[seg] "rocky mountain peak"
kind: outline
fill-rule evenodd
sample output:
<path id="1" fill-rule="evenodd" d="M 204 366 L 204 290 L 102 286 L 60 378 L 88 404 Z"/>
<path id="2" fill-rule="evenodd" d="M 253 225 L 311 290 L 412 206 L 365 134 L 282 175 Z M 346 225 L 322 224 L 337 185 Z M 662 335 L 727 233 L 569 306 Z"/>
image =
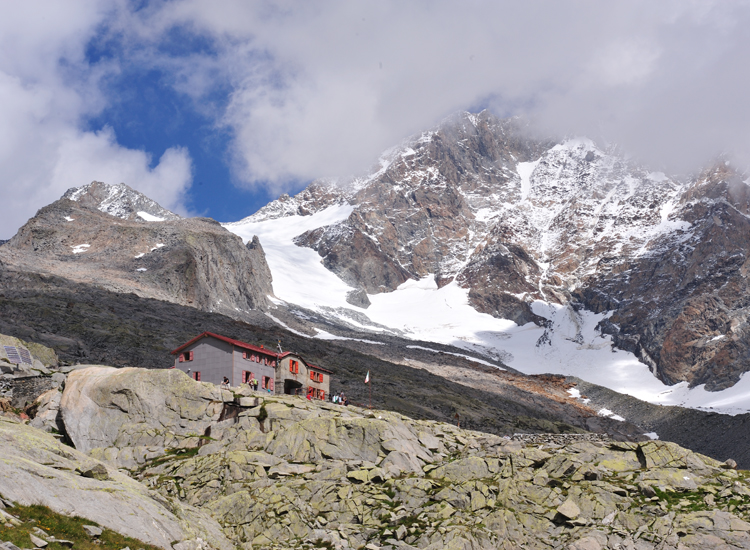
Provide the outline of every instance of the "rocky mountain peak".
<path id="1" fill-rule="evenodd" d="M 118 292 L 133 292 L 143 297 L 154 298 L 243 319 L 254 310 L 267 308 L 270 304 L 268 296 L 273 295 L 271 275 L 261 243 L 256 239 L 246 244 L 211 218 L 181 218 L 163 209 L 155 202 L 125 186 L 118 187 L 94 182 L 89 186 L 71 191 L 63 198 L 39 210 L 2 249 L 0 262 L 9 269 L 58 276 L 74 282 L 90 284 Z M 160 218 L 160 223 L 144 222 L 151 215 L 140 208 L 149 208 L 154 218 L 171 214 L 175 219 Z"/>
<path id="2" fill-rule="evenodd" d="M 554 330 L 531 308 L 536 301 L 580 307 L 608 315 L 600 328 L 613 336 L 615 344 L 635 354 L 666 383 L 685 381 L 718 390 L 733 385 L 750 366 L 742 350 L 750 348 L 749 314 L 739 297 L 745 295 L 750 249 L 745 231 L 750 210 L 750 185 L 724 158 L 692 178 L 675 177 L 641 166 L 620 155 L 616 147 L 605 147 L 580 136 L 557 141 L 535 137 L 521 118 L 501 120 L 487 111 L 477 114 L 461 113 L 383 153 L 379 166 L 332 196 L 354 207 L 346 219 L 299 234 L 294 243 L 317 250 L 323 264 L 350 285 L 370 295 L 394 290 L 407 280 L 432 276 L 439 287 L 454 283 L 467 290 L 470 303 L 478 311 L 524 324 L 531 321 Z M 314 187 L 284 201 L 298 209 L 303 203 L 310 212 L 329 203 L 316 200 Z M 265 207 L 284 216 L 281 202 Z"/>
<path id="3" fill-rule="evenodd" d="M 180 219 L 180 216 L 164 208 L 153 200 L 123 183 L 112 185 L 101 182 L 94 181 L 89 184 L 81 187 L 69 189 L 62 197 L 76 202 L 85 207 L 95 209 L 110 215 L 127 220 L 156 221 L 173 220 Z"/>

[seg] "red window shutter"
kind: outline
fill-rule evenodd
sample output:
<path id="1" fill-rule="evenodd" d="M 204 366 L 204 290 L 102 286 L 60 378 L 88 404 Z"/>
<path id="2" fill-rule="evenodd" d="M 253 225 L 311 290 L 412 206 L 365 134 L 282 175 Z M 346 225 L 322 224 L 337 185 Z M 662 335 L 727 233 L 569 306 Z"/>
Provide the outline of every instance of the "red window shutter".
<path id="1" fill-rule="evenodd" d="M 313 395 L 314 389 L 315 388 L 309 387 L 308 388 L 308 392 L 307 392 L 309 396 Z"/>
<path id="2" fill-rule="evenodd" d="M 324 375 L 321 373 L 319 373 L 319 382 L 321 382 L 321 384 L 324 380 Z"/>
<path id="3" fill-rule="evenodd" d="M 277 366 L 277 362 L 275 361 L 274 362 L 273 360 L 272 365 L 274 368 Z"/>
<path id="4" fill-rule="evenodd" d="M 323 390 L 321 390 L 321 400 L 325 400 L 325 391 Z"/>
<path id="5" fill-rule="evenodd" d="M 189 354 L 189 360 L 192 361 L 193 361 L 194 356 L 194 352 L 192 351 L 190 351 Z"/>
<path id="6" fill-rule="evenodd" d="M 182 354 L 180 354 L 179 357 L 179 361 L 180 363 L 184 362 L 184 358 Z"/>
<path id="7" fill-rule="evenodd" d="M 314 381 L 315 379 L 315 373 L 311 371 L 310 374 L 310 379 Z"/>
<path id="8" fill-rule="evenodd" d="M 261 382 L 261 389 L 266 389 L 266 383 L 267 377 L 263 376 Z"/>
<path id="9" fill-rule="evenodd" d="M 196 373 L 195 371 L 195 379 L 196 381 L 200 381 L 201 379 L 201 373 L 197 371 Z"/>
<path id="10" fill-rule="evenodd" d="M 293 361 L 290 361 L 289 366 L 289 371 L 293 373 L 294 371 L 294 366 Z"/>
<path id="11" fill-rule="evenodd" d="M 274 380 L 275 379 L 271 378 L 269 380 L 269 388 L 273 393 L 274 389 Z"/>
<path id="12" fill-rule="evenodd" d="M 243 352 L 242 355 L 243 359 L 247 359 L 247 352 Z"/>

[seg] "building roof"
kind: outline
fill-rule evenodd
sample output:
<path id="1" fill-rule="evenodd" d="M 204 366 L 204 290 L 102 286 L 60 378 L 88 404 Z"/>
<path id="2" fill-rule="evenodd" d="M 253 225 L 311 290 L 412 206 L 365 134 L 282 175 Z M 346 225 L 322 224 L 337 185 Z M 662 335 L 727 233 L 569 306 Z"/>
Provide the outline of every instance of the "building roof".
<path id="1" fill-rule="evenodd" d="M 305 364 L 307 364 L 309 368 L 319 371 L 324 372 L 329 374 L 333 374 L 333 371 L 329 370 L 325 368 L 308 363 Z"/>
<path id="2" fill-rule="evenodd" d="M 176 355 L 185 348 L 206 337 L 212 337 L 220 340 L 240 348 L 260 353 L 277 359 L 281 359 L 289 355 L 299 356 L 308 367 L 326 373 L 333 374 L 333 372 L 325 368 L 310 364 L 306 361 L 297 353 L 288 351 L 280 354 L 270 349 L 257 346 L 210 332 L 206 331 L 180 346 L 171 352 L 172 355 Z"/>
<path id="3" fill-rule="evenodd" d="M 288 351 L 277 355 L 279 360 L 289 355 L 294 355 L 302 359 L 305 364 L 310 368 L 326 373 L 333 374 L 333 372 L 325 368 L 318 366 L 312 364 L 308 362 L 297 353 L 295 352 Z"/>
<path id="4" fill-rule="evenodd" d="M 264 348 L 229 338 L 224 336 L 209 332 L 203 332 L 203 333 L 177 348 L 171 352 L 172 356 L 180 352 L 180 351 L 201 339 L 207 337 L 212 337 L 228 343 L 240 348 L 265 354 L 266 355 L 278 358 L 279 354 L 270 349 Z"/>

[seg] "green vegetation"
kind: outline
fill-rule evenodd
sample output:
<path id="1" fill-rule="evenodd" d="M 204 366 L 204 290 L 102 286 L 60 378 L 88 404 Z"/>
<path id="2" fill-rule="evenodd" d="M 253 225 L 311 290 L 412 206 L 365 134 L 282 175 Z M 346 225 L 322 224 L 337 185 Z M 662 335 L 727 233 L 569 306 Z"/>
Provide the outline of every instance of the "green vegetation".
<path id="1" fill-rule="evenodd" d="M 260 409 L 258 415 L 258 422 L 262 425 L 264 421 L 268 418 L 268 414 L 265 405 L 265 400 L 260 404 Z"/>
<path id="2" fill-rule="evenodd" d="M 0 541 L 9 541 L 21 548 L 34 547 L 29 535 L 44 538 L 37 529 L 58 540 L 72 541 L 76 550 L 119 550 L 127 546 L 134 550 L 161 550 L 157 547 L 147 544 L 139 540 L 125 536 L 105 528 L 101 536 L 94 540 L 84 531 L 83 525 L 99 526 L 95 522 L 76 516 L 70 517 L 56 513 L 46 507 L 37 505 L 27 506 L 17 505 L 5 511 L 19 519 L 22 523 L 17 526 L 0 523 Z M 67 547 L 59 542 L 49 542 L 47 550 L 66 550 Z"/>

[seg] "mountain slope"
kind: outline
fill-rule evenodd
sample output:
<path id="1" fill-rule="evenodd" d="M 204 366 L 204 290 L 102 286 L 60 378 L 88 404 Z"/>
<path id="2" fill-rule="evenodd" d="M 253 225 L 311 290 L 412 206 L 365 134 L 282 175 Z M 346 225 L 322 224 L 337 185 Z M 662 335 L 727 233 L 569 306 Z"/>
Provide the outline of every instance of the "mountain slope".
<path id="1" fill-rule="evenodd" d="M 147 222 L 130 208 L 150 208 L 149 216 L 166 215 L 164 209 L 131 189 L 121 202 L 123 186 L 110 187 L 100 183 L 95 183 L 65 195 L 77 200 L 63 198 L 40 210 L 0 251 L 0 261 L 21 271 L 56 275 L 78 282 L 84 282 L 119 292 L 134 292 L 141 296 L 165 300 L 241 318 L 253 310 L 269 307 L 268 296 L 273 294 L 272 281 L 263 250 L 257 238 L 244 245 L 240 239 L 209 218 L 175 219 Z M 101 195 L 116 199 L 100 201 Z M 118 217 L 102 210 L 115 212 Z"/>
<path id="2" fill-rule="evenodd" d="M 632 353 L 665 384 L 705 385 L 710 391 L 732 387 L 750 367 L 747 336 L 747 310 L 744 302 L 748 187 L 732 167 L 723 162 L 691 180 L 681 180 L 642 168 L 619 156 L 614 148 L 602 149 L 588 139 L 568 139 L 558 143 L 533 138 L 519 119 L 500 120 L 485 111 L 477 115 L 463 113 L 383 154 L 378 171 L 342 184 L 317 182 L 295 197 L 283 197 L 247 219 L 225 227 L 247 238 L 254 232 L 281 252 L 280 225 L 285 222 L 284 238 L 296 228 L 293 243 L 317 251 L 323 266 L 340 278 L 340 284 L 328 281 L 319 298 L 303 298 L 292 286 L 277 295 L 294 303 L 328 311 L 332 320 L 353 316 L 334 294 L 349 296 L 348 304 L 362 307 L 361 327 L 368 331 L 366 320 L 401 330 L 417 330 L 416 325 L 401 326 L 396 311 L 388 318 L 367 305 L 390 300 L 384 296 L 412 286 L 414 280 L 434 280 L 435 290 L 465 291 L 474 310 L 523 325 L 530 322 L 544 328 L 537 338 L 534 357 L 555 355 L 557 342 L 569 341 L 587 349 L 601 345 L 584 339 L 578 312 L 588 310 L 598 314 L 599 335 L 609 337 L 618 348 Z M 459 327 L 453 336 L 499 357 L 518 354 L 518 348 L 488 334 L 463 336 Z M 510 363 L 521 371 L 537 372 L 534 360 Z M 571 320 L 559 323 L 560 315 Z"/>

